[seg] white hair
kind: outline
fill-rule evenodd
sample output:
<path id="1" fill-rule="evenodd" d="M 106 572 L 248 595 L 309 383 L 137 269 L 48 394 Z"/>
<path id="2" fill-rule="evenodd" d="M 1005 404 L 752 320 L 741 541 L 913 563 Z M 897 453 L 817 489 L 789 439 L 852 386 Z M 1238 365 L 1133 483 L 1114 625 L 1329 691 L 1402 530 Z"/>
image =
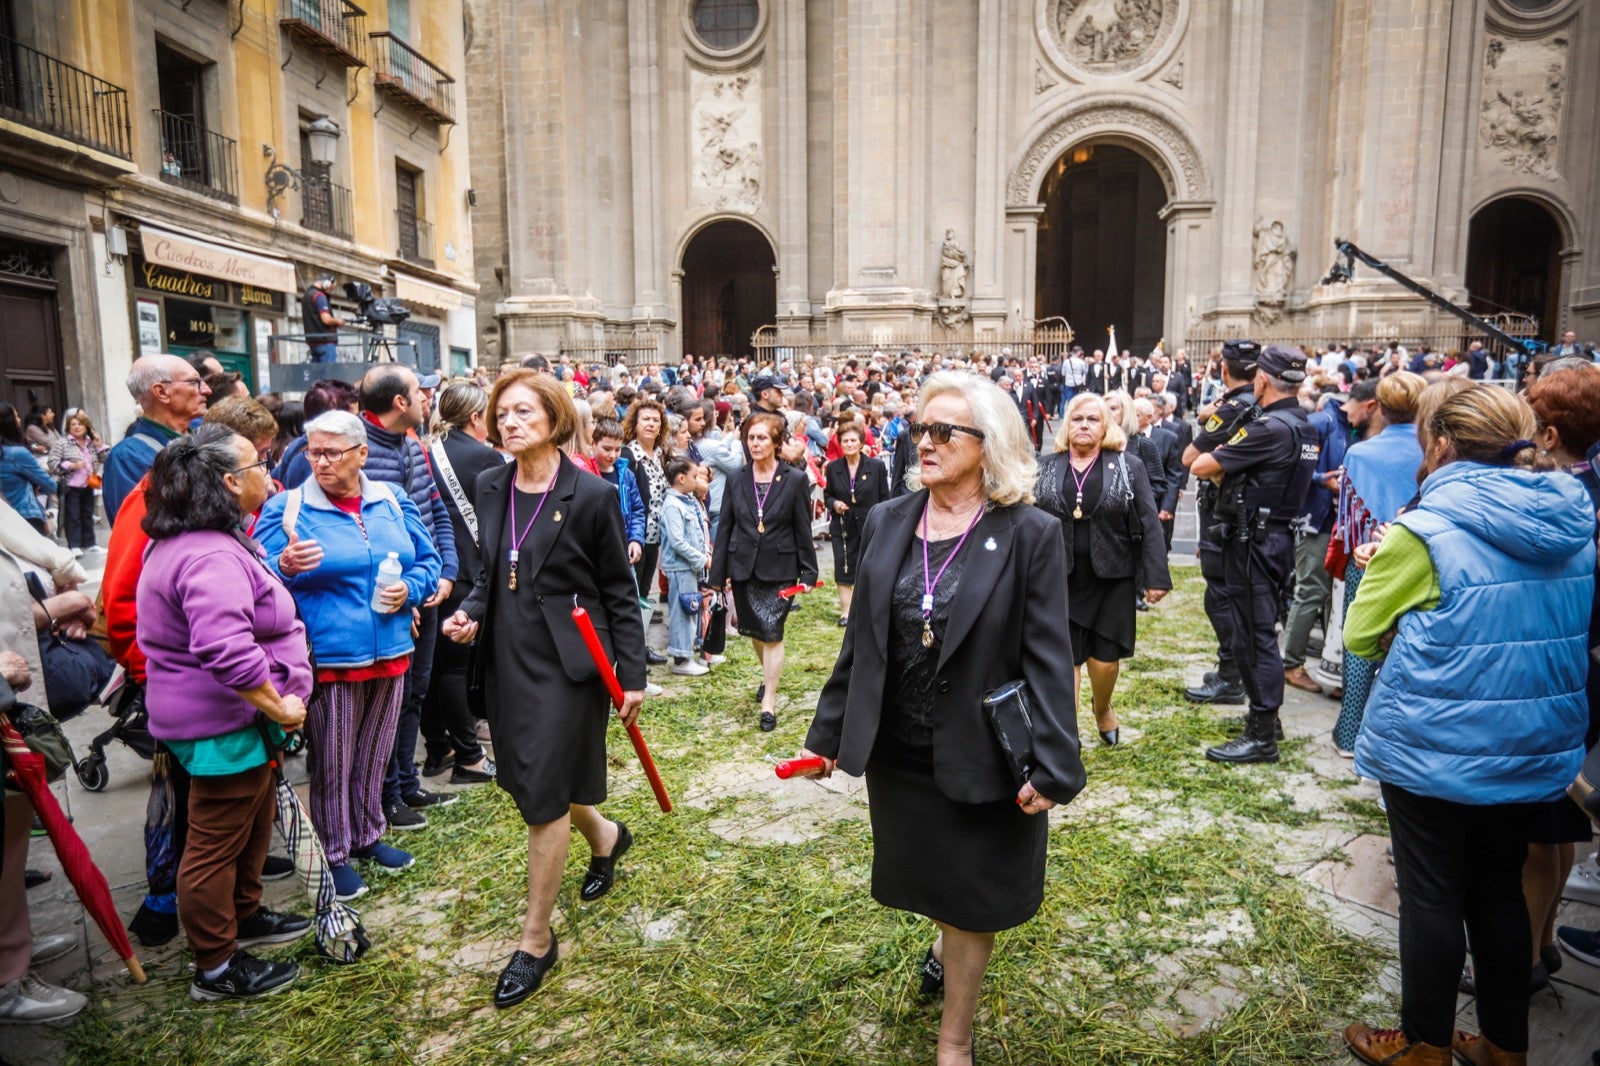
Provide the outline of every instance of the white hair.
<path id="1" fill-rule="evenodd" d="M 967 403 L 975 427 L 983 432 L 981 466 L 984 489 L 990 501 L 1003 506 L 1034 501 L 1034 489 L 1037 477 L 1037 462 L 1027 429 L 1012 398 L 986 377 L 950 371 L 932 374 L 922 386 L 917 408 L 918 422 L 931 399 L 946 393 L 958 393 Z M 906 484 L 915 491 L 921 487 L 919 469 L 913 467 L 907 470 Z"/>
<path id="2" fill-rule="evenodd" d="M 172 381 L 173 359 L 187 364 L 181 357 L 168 353 L 160 353 L 139 358 L 134 362 L 126 379 L 126 386 L 134 401 L 143 407 L 148 401 L 155 385 Z"/>
<path id="3" fill-rule="evenodd" d="M 317 416 L 305 424 L 304 431 L 308 438 L 313 433 L 326 433 L 340 438 L 355 446 L 368 443 L 365 425 L 360 417 L 348 411 L 342 410 L 329 410 Z"/>

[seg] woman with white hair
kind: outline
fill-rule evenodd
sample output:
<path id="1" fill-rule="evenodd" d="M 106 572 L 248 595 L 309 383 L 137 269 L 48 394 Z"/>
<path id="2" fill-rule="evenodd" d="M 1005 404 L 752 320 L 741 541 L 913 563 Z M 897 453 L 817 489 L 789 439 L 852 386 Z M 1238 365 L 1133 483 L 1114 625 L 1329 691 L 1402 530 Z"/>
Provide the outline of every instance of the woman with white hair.
<path id="1" fill-rule="evenodd" d="M 386 827 L 381 786 L 398 725 L 404 679 L 413 653 L 413 608 L 435 594 L 443 565 L 428 528 L 410 497 L 362 474 L 369 453 L 363 420 L 344 410 L 322 413 L 305 425 L 312 476 L 300 487 L 275 495 L 263 506 L 255 531 L 270 564 L 290 588 L 305 620 L 317 668 L 318 689 L 308 704 L 307 723 L 312 820 L 325 847 L 338 898 L 349 901 L 367 892 L 367 886 L 351 862 L 361 860 L 373 869 L 393 871 L 412 865 L 412 855 L 380 841 Z M 401 567 L 393 580 L 379 568 L 392 557 Z"/>
<path id="2" fill-rule="evenodd" d="M 922 389 L 917 419 L 909 427 L 921 464 L 910 476 L 915 492 L 875 506 L 865 521 L 852 610 L 834 672 L 824 688 L 802 755 L 822 755 L 824 777 L 837 768 L 866 777 L 874 839 L 872 894 L 883 905 L 927 916 L 939 932 L 919 966 L 922 994 L 945 993 L 936 1057 L 941 1066 L 971 1062 L 977 993 L 998 932 L 1029 920 L 1043 900 L 1048 809 L 1071 800 L 1084 785 L 1072 688 L 1061 666 L 1072 657 L 1065 602 L 1066 561 L 1059 524 L 1031 505 L 1037 469 L 1030 440 L 1010 398 L 984 377 L 951 372 L 932 375 Z M 1025 768 L 1007 759 L 984 711 L 985 699 L 1020 684 L 1031 725 L 1031 751 Z"/>
<path id="3" fill-rule="evenodd" d="M 1072 397 L 1056 439 L 1056 451 L 1042 462 L 1037 490 L 1039 507 L 1060 521 L 1067 563 L 1067 594 L 1073 650 L 1075 692 L 1085 665 L 1090 679 L 1097 730 L 1105 745 L 1118 744 L 1120 726 L 1110 704 L 1121 660 L 1133 655 L 1137 626 L 1135 592 L 1142 587 L 1149 602 L 1158 602 L 1171 587 L 1161 526 L 1145 465 L 1125 452 L 1129 440 L 1100 395 L 1085 392 Z"/>

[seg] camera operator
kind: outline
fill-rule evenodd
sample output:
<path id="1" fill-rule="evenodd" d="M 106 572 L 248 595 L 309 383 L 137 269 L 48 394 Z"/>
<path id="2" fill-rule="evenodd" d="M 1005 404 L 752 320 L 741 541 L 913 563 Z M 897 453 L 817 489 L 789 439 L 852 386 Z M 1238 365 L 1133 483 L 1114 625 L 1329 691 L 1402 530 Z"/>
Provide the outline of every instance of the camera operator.
<path id="1" fill-rule="evenodd" d="M 1201 685 L 1184 690 L 1190 701 L 1232 705 L 1246 702 L 1239 664 L 1233 659 L 1233 642 L 1222 554 L 1223 547 L 1212 534 L 1217 500 L 1217 487 L 1212 481 L 1197 477 L 1197 503 L 1198 521 L 1197 554 L 1205 584 L 1204 609 L 1218 640 L 1218 669 L 1207 674 Z M 1232 340 L 1223 345 L 1221 367 L 1225 391 L 1212 408 L 1198 411 L 1198 431 L 1183 453 L 1182 462 L 1192 470 L 1196 460 L 1230 440 L 1253 410 L 1252 384 L 1261 350 L 1256 341 Z"/>
<path id="2" fill-rule="evenodd" d="M 331 273 L 324 271 L 319 273 L 302 295 L 302 314 L 305 339 L 309 349 L 311 361 L 317 363 L 329 363 L 337 361 L 337 327 L 347 323 L 333 314 L 327 293 L 335 283 Z"/>
<path id="3" fill-rule="evenodd" d="M 1298 402 L 1297 391 L 1306 377 L 1306 356 L 1299 350 L 1272 345 L 1261 352 L 1252 387 L 1261 412 L 1212 453 L 1197 457 L 1191 467 L 1194 476 L 1219 481 L 1215 532 L 1221 545 L 1235 661 L 1240 667 L 1250 707 L 1243 732 L 1233 740 L 1206 750 L 1208 760 L 1232 763 L 1277 762 L 1278 713 L 1283 700 L 1284 674 L 1275 628 L 1277 609 L 1293 569 L 1295 537 L 1293 528 L 1313 478 L 1320 451 L 1319 439 Z"/>

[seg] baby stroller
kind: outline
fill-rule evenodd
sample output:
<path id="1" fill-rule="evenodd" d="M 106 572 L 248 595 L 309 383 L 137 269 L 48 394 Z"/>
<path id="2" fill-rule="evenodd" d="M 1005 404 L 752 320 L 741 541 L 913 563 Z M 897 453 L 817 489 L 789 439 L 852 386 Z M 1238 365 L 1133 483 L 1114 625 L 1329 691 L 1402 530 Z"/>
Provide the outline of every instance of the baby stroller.
<path id="1" fill-rule="evenodd" d="M 101 702 L 113 716 L 113 724 L 89 743 L 89 755 L 74 762 L 74 770 L 82 785 L 91 792 L 103 791 L 109 780 L 105 750 L 112 741 L 121 741 L 144 760 L 154 758 L 156 742 L 148 730 L 148 717 L 144 700 L 144 686 L 129 680 L 120 668 L 101 696 Z"/>

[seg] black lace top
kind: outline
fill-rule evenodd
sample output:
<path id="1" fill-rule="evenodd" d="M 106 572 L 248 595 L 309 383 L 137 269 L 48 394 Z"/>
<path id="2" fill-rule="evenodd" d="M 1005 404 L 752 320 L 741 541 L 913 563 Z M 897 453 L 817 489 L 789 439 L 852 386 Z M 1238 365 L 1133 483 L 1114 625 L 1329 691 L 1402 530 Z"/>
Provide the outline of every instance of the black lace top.
<path id="1" fill-rule="evenodd" d="M 887 646 L 888 660 L 883 713 L 872 758 L 904 763 L 932 765 L 932 720 L 936 672 L 952 599 L 973 546 L 969 543 L 949 564 L 935 590 L 931 627 L 934 639 L 931 647 L 924 647 L 922 640 L 924 622 L 921 606 L 925 588 L 921 537 L 913 537 L 910 549 L 903 560 L 893 588 Z M 955 537 L 928 543 L 929 574 L 936 574 L 961 538 Z"/>

